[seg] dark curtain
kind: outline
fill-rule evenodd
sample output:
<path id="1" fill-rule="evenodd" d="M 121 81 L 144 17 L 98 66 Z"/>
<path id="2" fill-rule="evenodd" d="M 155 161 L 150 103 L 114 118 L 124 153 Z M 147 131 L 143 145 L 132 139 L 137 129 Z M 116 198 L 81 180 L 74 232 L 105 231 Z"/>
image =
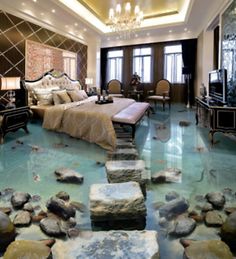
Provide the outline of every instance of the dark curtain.
<path id="1" fill-rule="evenodd" d="M 197 39 L 192 39 L 188 40 L 184 40 L 181 42 L 182 46 L 182 55 L 184 68 L 183 69 L 183 74 L 184 74 L 189 77 L 189 97 L 190 105 L 193 105 L 194 103 L 194 83 L 196 64 L 197 44 Z M 188 97 L 186 92 L 186 102 Z"/>
<path id="2" fill-rule="evenodd" d="M 109 49 L 107 48 L 103 48 L 105 49 L 101 49 L 101 65 L 100 69 L 101 75 L 101 90 L 106 89 L 106 80 L 107 64 L 107 54 Z"/>

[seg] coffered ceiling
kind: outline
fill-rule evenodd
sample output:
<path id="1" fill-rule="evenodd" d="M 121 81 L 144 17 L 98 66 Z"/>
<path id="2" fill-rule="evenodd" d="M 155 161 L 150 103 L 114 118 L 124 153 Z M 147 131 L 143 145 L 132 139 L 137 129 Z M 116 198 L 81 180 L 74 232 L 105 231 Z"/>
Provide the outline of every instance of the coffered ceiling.
<path id="1" fill-rule="evenodd" d="M 199 33 L 204 29 L 211 20 L 213 20 L 223 7 L 233 0 L 0 0 L 0 9 L 39 25 L 43 27 L 68 37 L 86 44 L 93 44 L 97 41 L 101 43 L 101 46 L 110 46 L 128 44 L 132 44 L 191 38 L 198 37 Z M 138 4 L 144 13 L 144 20 L 131 39 L 122 41 L 117 36 L 117 34 L 112 32 L 110 26 L 107 25 L 109 9 L 116 6 L 117 2 L 123 5 L 128 1 L 134 6 Z"/>
<path id="2" fill-rule="evenodd" d="M 128 0 L 130 1 L 124 0 L 117 1 L 111 0 L 103 0 L 101 5 L 101 1 L 95 0 L 76 0 L 90 10 L 93 14 L 97 16 L 102 22 L 106 24 L 108 23 L 108 19 L 109 9 L 111 8 L 115 8 L 115 5 L 119 3 L 124 7 L 124 6 L 126 2 L 130 2 L 132 7 L 136 6 L 134 5 L 139 5 L 140 9 L 144 12 L 144 18 L 158 17 L 163 16 L 179 13 L 185 1 L 183 0 L 150 0 L 142 1 Z"/>

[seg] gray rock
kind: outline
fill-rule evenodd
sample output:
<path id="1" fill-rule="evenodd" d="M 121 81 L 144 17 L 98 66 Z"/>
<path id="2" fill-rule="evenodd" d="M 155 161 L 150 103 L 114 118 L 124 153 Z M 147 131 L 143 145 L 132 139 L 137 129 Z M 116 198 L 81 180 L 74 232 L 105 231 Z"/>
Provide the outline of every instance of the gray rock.
<path id="1" fill-rule="evenodd" d="M 220 192 L 211 192 L 206 195 L 206 199 L 217 209 L 219 209 L 223 208 L 223 207 L 225 203 L 225 196 Z"/>
<path id="2" fill-rule="evenodd" d="M 181 214 L 185 212 L 189 208 L 189 204 L 188 201 L 183 198 L 180 198 L 173 200 L 165 204 L 159 208 L 159 213 L 160 217 L 172 218 L 173 217 Z"/>
<path id="3" fill-rule="evenodd" d="M 228 246 L 223 242 L 219 240 L 206 240 L 202 241 L 194 241 L 189 243 L 191 244 L 187 247 L 185 249 L 183 257 L 185 259 L 223 259 L 221 258 L 228 259 L 233 259 L 233 256 Z"/>
<path id="4" fill-rule="evenodd" d="M 129 182 L 125 183 L 101 184 L 93 184 L 90 188 L 90 193 L 89 197 L 90 201 L 90 209 L 91 217 L 93 221 L 115 220 L 128 219 L 126 220 L 132 219 L 143 218 L 146 214 L 146 209 L 144 197 L 142 193 L 141 189 L 138 183 L 134 182 Z"/>
<path id="5" fill-rule="evenodd" d="M 159 225 L 166 228 L 167 226 L 168 228 L 169 223 L 165 217 L 163 217 L 159 219 Z"/>
<path id="6" fill-rule="evenodd" d="M 53 197 L 47 202 L 46 206 L 48 210 L 57 215 L 61 217 L 66 220 L 70 218 L 70 217 L 74 217 L 76 212 L 74 208 L 68 204 L 63 200 L 55 197 Z"/>
<path id="7" fill-rule="evenodd" d="M 191 233 L 192 233 L 196 226 L 196 222 L 192 218 L 184 217 L 179 217 L 175 222 L 174 229 L 169 234 L 177 236 L 185 236 L 190 234 Z"/>
<path id="8" fill-rule="evenodd" d="M 51 250 L 51 249 L 42 242 L 41 241 L 21 240 L 16 240 L 9 245 L 4 255 L 4 259 L 12 259 L 16 258 L 21 259 L 25 258 L 32 259 L 36 259 L 34 258 L 41 259 L 46 259 L 50 258 Z"/>
<path id="9" fill-rule="evenodd" d="M 157 210 L 166 203 L 162 202 L 163 201 L 157 201 L 159 202 L 154 202 L 152 205 L 152 207 L 156 210 Z"/>
<path id="10" fill-rule="evenodd" d="M 34 209 L 31 203 L 27 202 L 29 203 L 25 203 L 23 207 L 23 210 L 30 212 L 33 212 L 34 210 Z"/>
<path id="11" fill-rule="evenodd" d="M 25 203 L 27 203 L 31 197 L 29 193 L 21 192 L 14 192 L 11 198 L 11 202 L 13 207 L 17 209 L 21 209 Z"/>
<path id="12" fill-rule="evenodd" d="M 65 201 L 68 201 L 70 198 L 69 194 L 67 192 L 61 191 L 57 193 L 56 196 L 56 197 Z"/>
<path id="13" fill-rule="evenodd" d="M 117 160 L 113 161 L 107 161 L 105 165 L 106 169 L 107 177 L 109 183 L 117 183 L 133 181 L 143 184 L 147 182 L 147 176 L 145 166 L 145 162 L 142 160 Z"/>
<path id="14" fill-rule="evenodd" d="M 116 150 L 112 152 L 108 152 L 108 159 L 111 160 L 135 160 L 139 158 L 139 155 L 136 149 L 132 148 L 124 148 L 120 149 L 116 149 Z"/>
<path id="15" fill-rule="evenodd" d="M 15 240 L 16 235 L 15 228 L 9 217 L 9 216 L 4 213 L 0 211 L 0 251 L 4 251 L 9 244 L 13 241 Z"/>
<path id="16" fill-rule="evenodd" d="M 39 225 L 42 231 L 48 235 L 49 236 L 56 237 L 60 236 L 64 236 L 66 234 L 62 228 L 61 227 L 60 221 L 58 219 L 50 217 L 48 217 L 41 220 Z"/>
<path id="17" fill-rule="evenodd" d="M 213 205 L 210 203 L 208 202 L 204 204 L 201 210 L 203 211 L 201 212 L 206 212 L 214 210 L 213 209 Z"/>
<path id="18" fill-rule="evenodd" d="M 223 224 L 223 220 L 220 214 L 216 211 L 208 211 L 206 214 L 205 218 L 205 222 L 207 226 L 212 227 L 219 227 Z"/>
<path id="19" fill-rule="evenodd" d="M 153 175 L 152 174 L 151 181 L 154 183 L 160 183 L 173 182 L 177 183 L 181 182 L 182 178 L 182 174 L 180 170 L 176 168 L 169 168 L 165 170 L 163 170 L 158 172 Z"/>
<path id="20" fill-rule="evenodd" d="M 27 211 L 19 211 L 16 215 L 13 221 L 14 225 L 17 227 L 22 227 L 29 226 L 31 222 L 31 214 Z"/>
<path id="21" fill-rule="evenodd" d="M 71 169 L 65 168 L 60 168 L 56 170 L 54 172 L 57 178 L 57 181 L 61 182 L 70 183 L 74 183 L 79 184 L 83 182 L 83 176 L 77 172 Z"/>
<path id="22" fill-rule="evenodd" d="M 232 213 L 226 218 L 226 219 L 221 228 L 221 237 L 224 242 L 228 245 L 231 246 L 229 247 L 235 251 L 236 251 L 236 211 Z"/>
<path id="23" fill-rule="evenodd" d="M 177 192 L 173 191 L 170 192 L 165 195 L 165 197 L 166 201 L 170 201 L 180 197 L 180 196 Z"/>
<path id="24" fill-rule="evenodd" d="M 57 259 L 66 258 L 66 259 L 83 258 L 111 258 L 115 259 L 126 258 L 136 258 L 155 259 L 159 259 L 159 247 L 157 241 L 157 231 L 107 231 L 109 232 L 100 231 L 98 232 L 93 232 L 90 238 L 85 238 L 81 235 L 78 237 L 65 242 L 58 240 L 52 248 L 53 259 Z"/>

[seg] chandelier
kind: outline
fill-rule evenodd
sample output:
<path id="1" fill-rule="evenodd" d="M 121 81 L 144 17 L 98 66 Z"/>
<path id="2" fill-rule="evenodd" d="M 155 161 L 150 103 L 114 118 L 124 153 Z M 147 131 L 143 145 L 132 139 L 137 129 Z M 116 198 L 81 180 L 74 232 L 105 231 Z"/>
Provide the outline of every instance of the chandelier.
<path id="1" fill-rule="evenodd" d="M 132 10 L 130 2 L 126 2 L 124 10 L 122 9 L 121 4 L 117 4 L 115 10 L 112 8 L 110 8 L 109 13 L 109 24 L 112 31 L 119 33 L 121 37 L 122 36 L 126 38 L 131 36 L 132 33 L 139 27 L 140 27 L 141 23 L 143 20 L 143 13 L 140 9 L 138 5 L 137 5 L 133 8 L 133 12 Z"/>

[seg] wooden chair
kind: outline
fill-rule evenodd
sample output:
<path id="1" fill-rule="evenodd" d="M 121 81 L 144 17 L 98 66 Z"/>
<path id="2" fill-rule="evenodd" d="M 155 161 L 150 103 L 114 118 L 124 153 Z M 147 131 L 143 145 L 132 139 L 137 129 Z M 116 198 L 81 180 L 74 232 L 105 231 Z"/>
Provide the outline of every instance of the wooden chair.
<path id="1" fill-rule="evenodd" d="M 109 95 L 115 97 L 124 97 L 122 88 L 121 83 L 120 81 L 116 79 L 113 79 L 109 81 L 107 85 L 107 90 Z"/>
<path id="2" fill-rule="evenodd" d="M 159 102 L 157 101 L 162 102 L 163 107 L 163 111 L 165 111 L 165 103 L 167 102 L 169 103 L 169 107 L 170 109 L 171 101 L 170 93 L 171 89 L 171 86 L 169 81 L 165 79 L 162 79 L 157 82 L 156 87 L 154 91 L 151 91 L 152 93 L 154 92 L 154 94 L 147 97 L 147 98 L 148 103 L 150 101 L 154 102 L 156 109 L 156 103 Z"/>

